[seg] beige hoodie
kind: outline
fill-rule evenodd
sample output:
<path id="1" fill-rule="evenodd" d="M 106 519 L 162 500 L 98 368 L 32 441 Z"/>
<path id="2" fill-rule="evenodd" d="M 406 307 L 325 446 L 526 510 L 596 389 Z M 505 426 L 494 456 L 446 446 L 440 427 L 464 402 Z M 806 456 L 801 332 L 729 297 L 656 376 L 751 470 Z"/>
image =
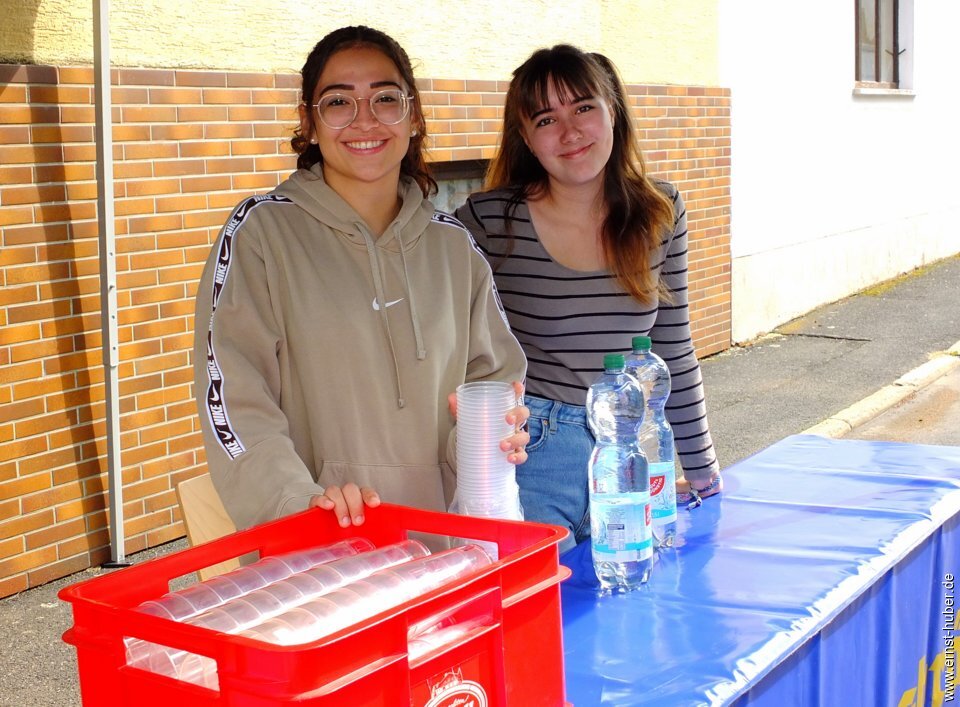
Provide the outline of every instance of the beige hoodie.
<path id="1" fill-rule="evenodd" d="M 400 181 L 400 214 L 379 238 L 373 238 L 355 211 L 324 183 L 320 166 L 297 172 L 270 194 L 244 200 L 228 220 L 206 263 L 197 294 L 195 357 L 196 393 L 210 473 L 227 509 L 240 529 L 304 509 L 325 486 L 353 482 L 374 487 L 384 501 L 441 511 L 449 505 L 455 485 L 451 443 L 454 421 L 448 412 L 447 397 L 463 381 L 524 379 L 526 364 L 522 351 L 507 325 L 488 266 L 465 229 L 454 218 L 435 211 L 411 180 Z"/>

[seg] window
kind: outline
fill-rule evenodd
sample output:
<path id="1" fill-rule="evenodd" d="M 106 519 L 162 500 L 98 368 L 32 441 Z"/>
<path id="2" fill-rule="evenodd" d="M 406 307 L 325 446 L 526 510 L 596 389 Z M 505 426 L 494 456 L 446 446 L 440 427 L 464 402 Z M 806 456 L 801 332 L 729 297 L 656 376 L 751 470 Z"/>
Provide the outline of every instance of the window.
<path id="1" fill-rule="evenodd" d="M 908 45 L 912 38 L 912 0 L 855 0 L 856 8 L 856 76 L 857 88 L 906 89 L 912 88 L 912 47 Z"/>

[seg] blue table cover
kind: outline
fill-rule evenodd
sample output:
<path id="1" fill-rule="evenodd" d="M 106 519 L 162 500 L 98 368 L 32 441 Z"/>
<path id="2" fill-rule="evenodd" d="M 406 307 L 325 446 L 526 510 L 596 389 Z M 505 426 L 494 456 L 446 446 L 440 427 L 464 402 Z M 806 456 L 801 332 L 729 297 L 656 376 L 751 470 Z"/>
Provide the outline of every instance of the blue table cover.
<path id="1" fill-rule="evenodd" d="M 725 492 L 694 510 L 679 512 L 677 548 L 660 552 L 649 584 L 632 593 L 600 597 L 587 542 L 560 556 L 574 574 L 561 586 L 567 698 L 575 707 L 646 705 L 888 705 L 907 707 L 942 704 L 955 681 L 954 622 L 952 577 L 960 571 L 960 448 L 792 436 L 724 471 Z"/>

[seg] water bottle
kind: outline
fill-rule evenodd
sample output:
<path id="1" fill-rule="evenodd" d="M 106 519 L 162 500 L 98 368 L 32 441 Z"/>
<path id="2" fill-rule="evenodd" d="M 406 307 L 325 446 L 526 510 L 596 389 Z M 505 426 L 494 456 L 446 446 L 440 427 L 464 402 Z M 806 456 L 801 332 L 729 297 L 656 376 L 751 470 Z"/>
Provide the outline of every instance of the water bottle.
<path id="1" fill-rule="evenodd" d="M 625 372 L 625 357 L 621 354 L 607 354 L 604 358 L 604 371 L 589 388 L 586 403 L 588 421 L 595 437 L 595 445 L 588 464 L 589 479 L 592 556 L 595 570 L 603 592 L 629 591 L 638 587 L 649 579 L 653 561 L 648 464 L 640 448 L 638 435 L 644 413 L 643 395 L 636 379 Z"/>
<path id="2" fill-rule="evenodd" d="M 675 479 L 675 456 L 673 431 L 665 416 L 665 405 L 670 393 L 670 373 L 664 361 L 651 350 L 651 339 L 647 336 L 637 336 L 632 339 L 633 352 L 626 360 L 626 371 L 637 379 L 643 392 L 646 403 L 645 415 L 640 431 L 640 446 L 647 459 L 649 469 L 653 535 L 657 547 L 673 546 L 676 534 L 677 514 Z"/>

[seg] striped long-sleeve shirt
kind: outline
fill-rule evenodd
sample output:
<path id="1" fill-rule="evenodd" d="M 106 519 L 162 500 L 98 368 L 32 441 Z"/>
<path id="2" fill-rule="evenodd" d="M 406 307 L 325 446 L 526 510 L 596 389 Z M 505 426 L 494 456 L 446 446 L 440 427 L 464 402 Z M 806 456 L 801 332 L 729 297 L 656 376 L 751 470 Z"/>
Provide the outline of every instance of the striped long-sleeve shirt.
<path id="1" fill-rule="evenodd" d="M 527 390 L 531 395 L 583 406 L 587 390 L 602 370 L 604 353 L 630 353 L 633 336 L 650 335 L 654 351 L 669 365 L 672 390 L 665 411 L 674 432 L 679 461 L 688 480 L 706 480 L 719 469 L 708 425 L 701 373 L 692 342 L 688 310 L 687 219 L 682 197 L 672 184 L 659 183 L 674 203 L 674 227 L 650 259 L 650 267 L 671 294 L 671 302 L 642 304 L 625 292 L 610 271 L 587 272 L 572 270 L 554 261 L 543 247 L 535 231 L 527 204 L 522 201 L 509 216 L 505 213 L 511 192 L 503 190 L 473 194 L 455 214 L 473 234 L 479 247 L 494 268 L 495 281 L 512 328 L 528 357 Z M 505 257 L 511 236 L 514 241 L 512 251 Z"/>

